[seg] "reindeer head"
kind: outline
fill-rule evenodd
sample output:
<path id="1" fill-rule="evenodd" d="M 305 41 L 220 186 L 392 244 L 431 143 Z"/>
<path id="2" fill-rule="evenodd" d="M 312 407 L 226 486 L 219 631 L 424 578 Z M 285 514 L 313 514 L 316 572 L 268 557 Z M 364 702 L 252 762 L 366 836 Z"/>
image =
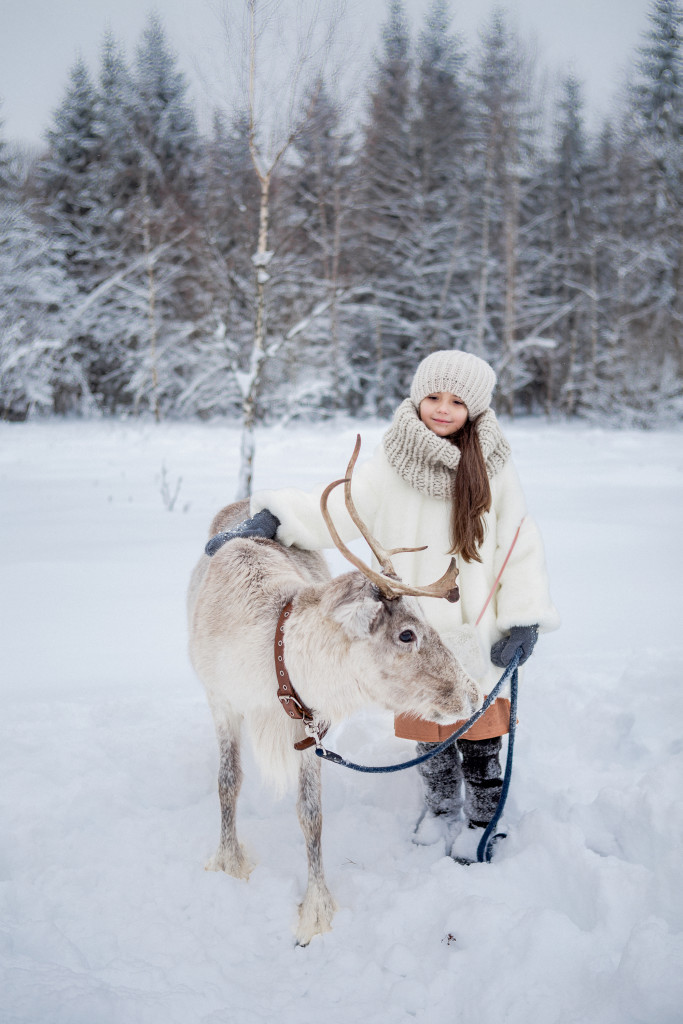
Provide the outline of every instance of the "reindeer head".
<path id="1" fill-rule="evenodd" d="M 437 633 L 426 621 L 418 602 L 412 597 L 402 596 L 389 599 L 358 571 L 338 576 L 328 587 L 318 609 L 322 616 L 337 623 L 344 635 L 344 670 L 348 681 L 353 680 L 364 699 L 398 713 L 408 714 L 446 724 L 468 716 L 480 704 L 481 696 L 478 687 Z M 348 707 L 348 692 L 338 696 Z"/>

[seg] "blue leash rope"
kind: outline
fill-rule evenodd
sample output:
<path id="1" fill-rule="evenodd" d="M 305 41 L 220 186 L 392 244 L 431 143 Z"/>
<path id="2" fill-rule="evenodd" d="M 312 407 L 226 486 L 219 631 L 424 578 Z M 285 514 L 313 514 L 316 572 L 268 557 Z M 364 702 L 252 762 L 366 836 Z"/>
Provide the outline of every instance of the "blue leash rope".
<path id="1" fill-rule="evenodd" d="M 477 858 L 479 862 L 490 861 L 493 847 L 498 836 L 492 834 L 502 815 L 509 790 L 511 778 L 514 741 L 517 717 L 518 675 L 519 660 L 523 652 L 521 646 L 515 653 L 498 682 L 479 710 L 473 714 L 467 722 L 440 744 L 430 751 L 414 759 L 394 765 L 384 766 L 372 766 L 360 765 L 343 758 L 338 754 L 317 744 L 315 752 L 322 759 L 359 772 L 378 774 L 395 772 L 416 766 L 439 754 L 469 730 L 495 700 L 509 678 L 511 683 L 510 719 L 508 745 L 504 780 L 498 804 L 495 812 L 484 832 L 477 849 Z"/>
<path id="2" fill-rule="evenodd" d="M 517 719 L 518 685 L 518 673 L 516 664 L 511 681 L 510 704 L 510 717 L 506 763 L 503 784 L 496 810 L 485 830 L 477 849 L 477 862 L 490 862 L 496 840 L 504 837 L 506 833 L 494 834 L 495 829 L 502 815 L 509 791 L 512 773 L 513 753 Z M 519 647 L 514 658 L 518 661 L 521 651 Z"/>

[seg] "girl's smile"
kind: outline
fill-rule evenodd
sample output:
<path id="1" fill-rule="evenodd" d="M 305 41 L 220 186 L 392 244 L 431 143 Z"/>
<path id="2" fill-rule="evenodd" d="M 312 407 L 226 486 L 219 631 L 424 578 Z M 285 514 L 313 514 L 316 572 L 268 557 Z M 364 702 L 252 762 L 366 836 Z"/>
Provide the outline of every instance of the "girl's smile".
<path id="1" fill-rule="evenodd" d="M 464 402 L 454 394 L 445 392 L 439 392 L 427 396 L 420 402 L 419 411 L 420 419 L 431 431 L 441 437 L 448 437 L 462 428 L 468 419 L 468 411 Z"/>

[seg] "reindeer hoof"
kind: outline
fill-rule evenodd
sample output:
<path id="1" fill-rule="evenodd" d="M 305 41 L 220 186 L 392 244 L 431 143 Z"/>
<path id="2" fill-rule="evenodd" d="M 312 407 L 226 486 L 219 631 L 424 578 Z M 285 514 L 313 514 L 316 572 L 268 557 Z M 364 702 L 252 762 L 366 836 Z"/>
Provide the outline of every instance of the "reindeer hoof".
<path id="1" fill-rule="evenodd" d="M 312 895 L 307 893 L 299 909 L 299 919 L 295 934 L 297 946 L 307 946 L 315 935 L 331 931 L 332 925 L 332 919 L 337 909 L 337 905 L 327 888 Z"/>
<path id="2" fill-rule="evenodd" d="M 219 848 L 215 855 L 208 860 L 205 866 L 205 870 L 210 871 L 223 871 L 233 877 L 241 879 L 247 880 L 254 866 L 240 843 L 237 853 L 234 854 L 227 850 Z"/>

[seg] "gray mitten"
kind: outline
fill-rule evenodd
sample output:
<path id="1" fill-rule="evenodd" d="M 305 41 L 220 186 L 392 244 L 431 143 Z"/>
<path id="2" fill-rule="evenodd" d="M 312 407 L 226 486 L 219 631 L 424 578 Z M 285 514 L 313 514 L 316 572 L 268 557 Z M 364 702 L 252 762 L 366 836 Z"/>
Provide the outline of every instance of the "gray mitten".
<path id="1" fill-rule="evenodd" d="M 214 555 L 226 541 L 238 538 L 261 537 L 273 540 L 281 521 L 268 510 L 264 508 L 253 516 L 243 521 L 229 531 L 224 531 L 217 534 L 209 540 L 205 547 L 205 553 L 210 556 Z"/>
<path id="2" fill-rule="evenodd" d="M 506 667 L 512 659 L 518 647 L 522 647 L 522 654 L 519 662 L 520 666 L 526 662 L 532 653 L 538 637 L 538 624 L 529 626 L 515 626 L 511 627 L 509 635 L 500 639 L 491 647 L 491 660 L 493 664 L 502 667 Z"/>

